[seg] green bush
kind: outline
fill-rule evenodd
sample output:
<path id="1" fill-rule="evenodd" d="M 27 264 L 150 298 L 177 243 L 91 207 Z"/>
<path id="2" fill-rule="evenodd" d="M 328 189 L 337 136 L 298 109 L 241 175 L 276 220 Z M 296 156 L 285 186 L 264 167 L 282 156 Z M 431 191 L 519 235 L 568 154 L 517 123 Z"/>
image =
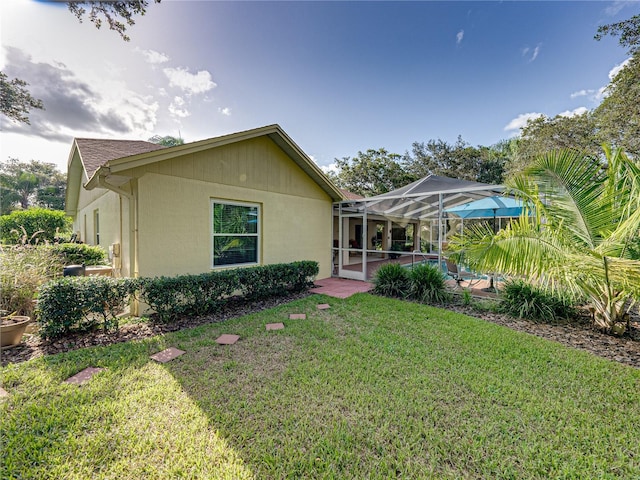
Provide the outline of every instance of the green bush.
<path id="1" fill-rule="evenodd" d="M 100 327 L 106 332 L 115 330 L 118 326 L 117 315 L 123 312 L 135 290 L 138 282 L 132 279 L 118 279 L 100 276 L 90 277 L 65 277 L 54 280 L 42 286 L 39 291 L 37 313 L 41 336 L 46 339 L 56 339 L 72 333 L 85 331 Z"/>
<path id="2" fill-rule="evenodd" d="M 373 279 L 374 287 L 374 293 L 381 295 L 392 297 L 404 298 L 407 294 L 409 286 L 409 278 L 407 270 L 399 264 L 395 263 L 389 263 L 381 266 L 377 271 Z"/>
<path id="3" fill-rule="evenodd" d="M 575 300 L 570 295 L 559 295 L 539 286 L 533 285 L 520 279 L 506 281 L 502 290 L 502 301 L 500 305 L 500 311 L 515 317 L 524 318 L 548 322 L 555 321 L 559 319 L 569 319 L 576 316 Z"/>
<path id="4" fill-rule="evenodd" d="M 67 235 L 70 231 L 72 223 L 72 219 L 66 215 L 64 211 L 43 209 L 44 208 L 33 208 L 26 210 L 17 210 L 8 215 L 0 216 L 0 241 L 5 244 L 54 242 L 60 236 Z"/>
<path id="5" fill-rule="evenodd" d="M 299 292 L 308 287 L 319 271 L 317 262 L 303 261 L 289 264 L 279 264 L 230 270 L 216 271 L 198 275 L 184 275 L 173 277 L 146 278 L 141 280 L 140 298 L 156 312 L 162 321 L 168 321 L 183 315 L 201 315 L 213 313 L 220 309 L 231 296 L 235 294 L 248 300 L 255 300 L 284 295 L 290 292 Z"/>
<path id="6" fill-rule="evenodd" d="M 443 303 L 449 300 L 450 296 L 446 288 L 445 277 L 442 271 L 438 268 L 428 264 L 414 266 L 409 273 L 409 282 L 408 297 L 423 303 Z"/>
<path id="7" fill-rule="evenodd" d="M 60 257 L 63 265 L 104 265 L 108 264 L 106 251 L 102 247 L 84 244 L 68 243 L 63 243 L 46 246 L 52 253 Z"/>
<path id="8" fill-rule="evenodd" d="M 39 287 L 48 281 L 62 274 L 62 263 L 60 259 L 41 246 L 29 245 L 15 245 L 4 247 L 0 251 L 0 309 L 15 312 L 19 315 L 34 316 L 33 303 Z"/>
<path id="9" fill-rule="evenodd" d="M 240 288 L 237 273 L 233 270 L 194 275 L 184 275 L 173 277 L 166 277 L 144 278 L 140 280 L 140 298 L 154 310 L 162 321 L 166 322 L 184 315 L 203 315 L 209 313 L 213 313 L 223 306 L 229 297 Z"/>

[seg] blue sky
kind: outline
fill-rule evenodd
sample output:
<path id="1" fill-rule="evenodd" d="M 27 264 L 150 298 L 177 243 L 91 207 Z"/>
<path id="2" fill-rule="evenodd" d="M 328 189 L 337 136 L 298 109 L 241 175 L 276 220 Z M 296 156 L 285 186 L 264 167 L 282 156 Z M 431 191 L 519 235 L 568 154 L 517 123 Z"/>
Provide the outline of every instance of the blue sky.
<path id="1" fill-rule="evenodd" d="M 1 70 L 29 81 L 32 93 L 45 102 L 46 111 L 33 113 L 31 126 L 2 123 L 0 160 L 12 157 L 56 163 L 64 172 L 72 137 L 147 139 L 154 134 L 178 136 L 194 141 L 278 122 L 300 147 L 325 169 L 337 158 L 356 155 L 359 150 L 382 148 L 403 155 L 414 142 L 440 138 L 453 144 L 459 135 L 473 145 L 490 145 L 517 134 L 528 116 L 570 114 L 597 107 L 612 72 L 628 58 L 625 50 L 611 37 L 598 42 L 593 39 L 599 25 L 620 21 L 640 12 L 639 1 L 505 2 L 226 2 L 165 0 L 151 6 L 129 31 L 131 42 L 123 42 L 115 32 L 95 29 L 87 20 L 82 25 L 60 4 L 22 0 L 1 0 Z"/>

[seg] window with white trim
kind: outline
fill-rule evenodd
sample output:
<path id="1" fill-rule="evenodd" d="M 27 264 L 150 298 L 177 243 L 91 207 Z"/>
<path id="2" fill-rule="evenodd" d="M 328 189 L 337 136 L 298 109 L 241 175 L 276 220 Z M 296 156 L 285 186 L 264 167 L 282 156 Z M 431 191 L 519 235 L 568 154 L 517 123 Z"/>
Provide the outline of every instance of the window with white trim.
<path id="1" fill-rule="evenodd" d="M 234 203 L 212 199 L 212 223 L 213 267 L 259 264 L 260 206 L 256 204 L 242 203 Z"/>

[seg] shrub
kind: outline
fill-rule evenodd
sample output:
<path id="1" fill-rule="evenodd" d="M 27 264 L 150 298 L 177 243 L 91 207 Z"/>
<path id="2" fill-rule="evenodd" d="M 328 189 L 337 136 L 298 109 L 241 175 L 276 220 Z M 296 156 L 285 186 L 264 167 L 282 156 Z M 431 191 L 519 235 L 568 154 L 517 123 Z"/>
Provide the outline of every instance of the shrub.
<path id="1" fill-rule="evenodd" d="M 449 300 L 450 296 L 446 289 L 445 277 L 442 271 L 438 268 L 428 264 L 414 266 L 409 273 L 409 282 L 408 297 L 423 303 L 443 303 Z"/>
<path id="2" fill-rule="evenodd" d="M 65 277 L 54 280 L 42 286 L 39 291 L 39 298 L 37 310 L 38 320 L 41 327 L 40 334 L 44 339 L 56 339 L 75 332 L 87 331 L 100 326 L 105 332 L 115 330 L 118 326 L 117 315 L 123 312 L 128 304 L 130 297 L 134 292 L 138 282 L 133 279 L 117 279 L 109 277 L 96 276 L 94 277 Z"/>
<path id="3" fill-rule="evenodd" d="M 500 311 L 516 317 L 544 321 L 555 321 L 561 318 L 569 319 L 576 316 L 575 300 L 568 295 L 561 295 L 539 286 L 533 285 L 520 279 L 505 281 L 502 296 L 502 301 L 500 305 Z"/>
<path id="4" fill-rule="evenodd" d="M 48 281 L 62 274 L 62 264 L 59 258 L 40 246 L 28 245 L 16 245 L 2 248 L 0 252 L 0 309 L 19 314 L 34 317 L 33 302 L 39 287 Z"/>
<path id="5" fill-rule="evenodd" d="M 405 298 L 409 285 L 409 279 L 407 270 L 397 263 L 389 263 L 381 266 L 377 271 L 373 280 L 374 286 L 374 293 L 385 296 Z"/>
<path id="6" fill-rule="evenodd" d="M 51 252 L 61 258 L 62 265 L 82 264 L 87 265 L 103 265 L 107 264 L 107 253 L 102 247 L 83 244 L 69 243 L 62 243 L 48 246 Z"/>
<path id="7" fill-rule="evenodd" d="M 39 242 L 54 242 L 58 236 L 69 233 L 72 223 L 71 217 L 66 216 L 65 211 L 42 209 L 44 208 L 32 208 L 27 210 L 17 210 L 8 215 L 0 216 L 0 242 L 7 244 L 14 244 L 18 243 L 31 242 L 32 237 Z"/>
<path id="8" fill-rule="evenodd" d="M 307 288 L 319 271 L 317 262 L 302 261 L 288 264 L 279 264 L 213 272 L 197 275 L 184 275 L 173 277 L 159 277 L 142 279 L 140 283 L 140 296 L 157 314 L 162 321 L 169 321 L 182 315 L 202 315 L 217 312 L 234 293 L 249 300 L 255 300 L 284 295 L 290 292 L 298 292 Z"/>

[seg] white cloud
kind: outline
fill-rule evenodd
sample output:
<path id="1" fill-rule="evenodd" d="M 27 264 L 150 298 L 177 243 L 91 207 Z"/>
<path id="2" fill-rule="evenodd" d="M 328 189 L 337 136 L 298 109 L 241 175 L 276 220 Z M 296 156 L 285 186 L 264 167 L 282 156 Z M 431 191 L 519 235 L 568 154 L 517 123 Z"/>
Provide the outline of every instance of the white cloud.
<path id="1" fill-rule="evenodd" d="M 527 46 L 522 49 L 522 55 L 523 57 L 527 57 L 529 62 L 530 63 L 536 60 L 539 55 L 541 48 L 542 44 L 538 44 L 533 50 L 529 47 Z"/>
<path id="2" fill-rule="evenodd" d="M 170 104 L 168 108 L 169 111 L 174 117 L 183 118 L 190 116 L 190 112 L 185 108 L 185 102 L 183 98 L 176 95 L 173 100 Z"/>
<path id="3" fill-rule="evenodd" d="M 170 57 L 164 53 L 158 52 L 154 50 L 144 50 L 137 47 L 134 50 L 134 51 L 143 55 L 148 63 L 155 65 L 165 63 L 169 61 Z"/>
<path id="4" fill-rule="evenodd" d="M 319 166 L 322 171 L 326 174 L 332 173 L 336 173 L 336 175 L 339 171 L 339 169 L 335 162 L 325 166 Z M 315 159 L 311 157 L 313 161 L 317 163 Z"/>
<path id="5" fill-rule="evenodd" d="M 177 68 L 164 68 L 163 71 L 169 80 L 169 84 L 170 86 L 179 88 L 189 95 L 197 94 L 206 92 L 216 87 L 217 85 L 212 79 L 211 74 L 205 70 L 199 71 L 195 74 L 190 73 L 187 68 L 179 67 Z"/>
<path id="6" fill-rule="evenodd" d="M 504 128 L 505 131 L 511 131 L 516 134 L 524 127 L 525 127 L 528 121 L 534 119 L 545 116 L 541 113 L 530 112 L 532 113 L 527 113 L 521 114 L 517 117 L 511 120 Z"/>
<path id="7" fill-rule="evenodd" d="M 218 110 L 219 113 L 226 116 L 231 116 L 231 109 L 228 107 L 219 107 Z"/>
<path id="8" fill-rule="evenodd" d="M 605 9 L 605 13 L 610 16 L 614 16 L 627 6 L 637 6 L 637 0 L 616 0 L 610 5 Z"/>
<path id="9" fill-rule="evenodd" d="M 573 110 L 568 110 L 560 113 L 557 115 L 564 117 L 572 117 L 581 115 L 587 112 L 589 110 L 585 107 L 579 107 Z"/>
<path id="10" fill-rule="evenodd" d="M 631 59 L 632 58 L 627 59 L 621 63 L 614 66 L 610 71 L 608 75 L 610 80 L 613 81 L 613 80 L 618 73 L 628 65 Z"/>
<path id="11" fill-rule="evenodd" d="M 459 45 L 462 41 L 464 37 L 464 30 L 461 29 L 456 35 L 456 44 L 458 44 Z"/>
<path id="12" fill-rule="evenodd" d="M 588 96 L 592 95 L 597 92 L 594 91 L 596 90 L 591 89 L 585 89 L 575 92 L 570 95 L 570 98 L 574 99 L 575 98 Z"/>

